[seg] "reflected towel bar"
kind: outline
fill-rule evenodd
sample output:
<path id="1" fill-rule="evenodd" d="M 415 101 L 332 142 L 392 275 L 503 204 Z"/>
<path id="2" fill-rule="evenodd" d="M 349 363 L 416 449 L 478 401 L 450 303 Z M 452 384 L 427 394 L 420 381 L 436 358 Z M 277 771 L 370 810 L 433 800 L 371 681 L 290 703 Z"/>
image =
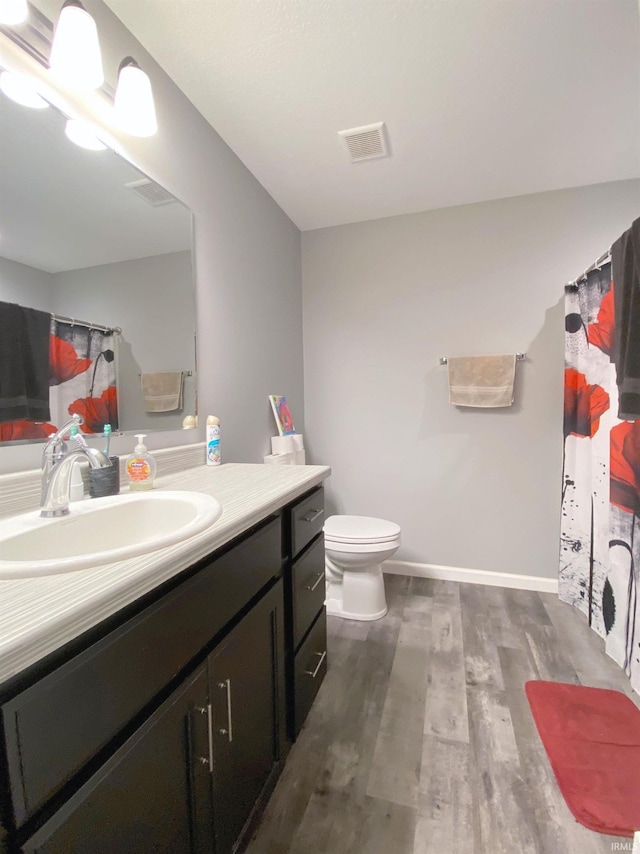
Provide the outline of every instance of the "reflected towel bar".
<path id="1" fill-rule="evenodd" d="M 193 372 L 192 370 L 188 370 L 182 372 L 185 377 L 191 377 L 193 376 Z M 139 372 L 137 376 L 140 378 L 142 374 L 140 373 Z"/>
<path id="2" fill-rule="evenodd" d="M 516 356 L 516 361 L 524 361 L 526 358 L 526 352 L 518 352 L 514 355 Z M 439 365 L 446 365 L 448 361 L 448 356 L 439 356 Z"/>

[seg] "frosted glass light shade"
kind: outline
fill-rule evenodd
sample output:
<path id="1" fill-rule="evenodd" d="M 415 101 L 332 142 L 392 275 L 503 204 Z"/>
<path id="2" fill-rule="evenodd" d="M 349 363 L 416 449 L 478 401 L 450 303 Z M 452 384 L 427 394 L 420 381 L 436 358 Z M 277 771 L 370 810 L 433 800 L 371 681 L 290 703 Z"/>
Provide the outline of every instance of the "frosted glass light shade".
<path id="1" fill-rule="evenodd" d="M 76 0 L 68 0 L 63 6 L 55 29 L 50 56 L 50 69 L 65 83 L 80 91 L 87 91 L 99 88 L 104 81 L 101 53 L 95 21 Z"/>
<path id="2" fill-rule="evenodd" d="M 65 129 L 65 136 L 79 146 L 89 150 L 96 151 L 106 150 L 107 146 L 98 139 L 92 127 L 86 123 L 75 119 L 69 119 L 66 124 Z"/>
<path id="3" fill-rule="evenodd" d="M 145 137 L 154 135 L 157 131 L 157 122 L 151 84 L 148 76 L 130 57 L 121 62 L 114 102 L 114 111 L 117 124 L 123 131 L 134 136 Z"/>
<path id="4" fill-rule="evenodd" d="M 3 71 L 0 75 L 0 90 L 9 98 L 13 101 L 23 106 L 35 109 L 44 109 L 49 106 L 48 102 L 37 93 L 30 81 L 25 76 L 15 72 Z"/>
<path id="5" fill-rule="evenodd" d="M 28 18 L 28 11 L 27 0 L 0 0 L 0 24 L 12 26 L 21 24 Z"/>

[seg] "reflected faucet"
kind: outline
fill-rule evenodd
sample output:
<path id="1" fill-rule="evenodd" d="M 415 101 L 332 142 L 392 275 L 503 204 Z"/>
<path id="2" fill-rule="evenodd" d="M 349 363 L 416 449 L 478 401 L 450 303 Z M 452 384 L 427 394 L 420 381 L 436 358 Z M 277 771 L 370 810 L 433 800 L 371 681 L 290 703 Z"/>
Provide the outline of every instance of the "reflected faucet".
<path id="1" fill-rule="evenodd" d="M 41 516 L 46 518 L 63 516 L 69 513 L 71 472 L 74 464 L 86 458 L 92 468 L 104 468 L 113 464 L 103 452 L 79 443 L 70 449 L 65 439 L 73 427 L 85 423 L 81 415 L 75 415 L 55 433 L 51 435 L 43 450 L 42 463 L 42 471 Z"/>

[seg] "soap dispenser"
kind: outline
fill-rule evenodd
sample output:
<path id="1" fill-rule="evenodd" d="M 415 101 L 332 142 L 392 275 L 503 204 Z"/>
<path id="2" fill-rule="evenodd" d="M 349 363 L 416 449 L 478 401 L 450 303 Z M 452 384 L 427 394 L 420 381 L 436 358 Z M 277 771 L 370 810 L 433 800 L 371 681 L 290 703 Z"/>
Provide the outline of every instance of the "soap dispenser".
<path id="1" fill-rule="evenodd" d="M 137 443 L 132 454 L 127 458 L 125 466 L 130 491 L 148 490 L 152 488 L 156 473 L 156 463 L 154 459 L 148 452 L 146 446 L 142 443 L 147 434 L 136 434 Z"/>

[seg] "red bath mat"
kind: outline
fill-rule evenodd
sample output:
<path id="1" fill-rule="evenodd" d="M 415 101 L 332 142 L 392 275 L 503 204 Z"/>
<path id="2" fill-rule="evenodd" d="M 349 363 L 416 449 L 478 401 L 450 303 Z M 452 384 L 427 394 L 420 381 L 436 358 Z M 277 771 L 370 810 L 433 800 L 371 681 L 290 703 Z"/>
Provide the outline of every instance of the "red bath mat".
<path id="1" fill-rule="evenodd" d="M 640 830 L 640 711 L 628 697 L 616 691 L 543 681 L 528 681 L 525 688 L 534 719 L 562 794 L 571 812 L 580 823 L 597 832 L 632 838 L 634 830 Z"/>

